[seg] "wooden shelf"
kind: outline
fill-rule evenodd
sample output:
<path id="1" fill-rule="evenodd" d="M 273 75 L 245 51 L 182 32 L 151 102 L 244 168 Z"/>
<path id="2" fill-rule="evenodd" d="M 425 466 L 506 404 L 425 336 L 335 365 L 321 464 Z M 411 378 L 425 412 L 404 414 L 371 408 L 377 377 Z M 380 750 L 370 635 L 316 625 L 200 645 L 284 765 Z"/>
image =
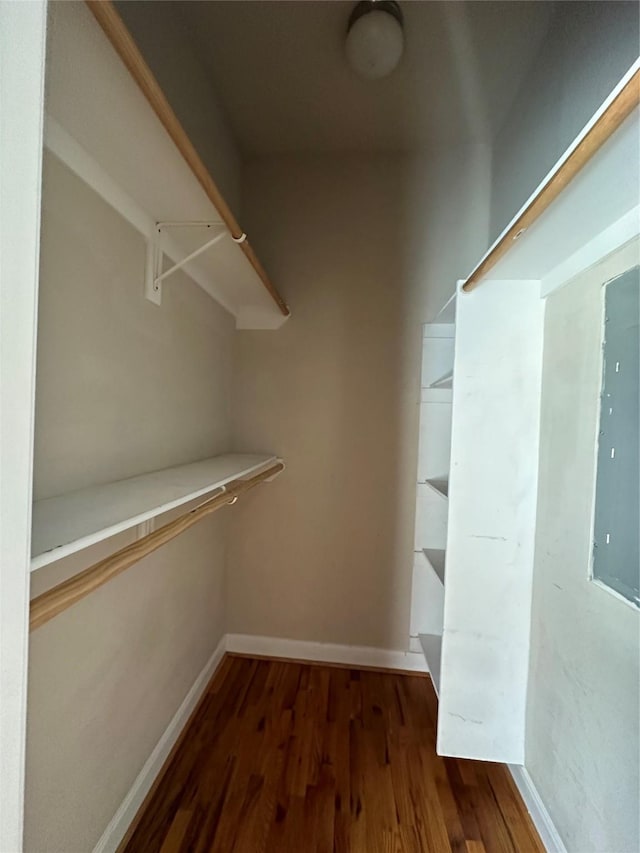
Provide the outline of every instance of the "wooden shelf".
<path id="1" fill-rule="evenodd" d="M 430 567 L 436 576 L 440 583 L 444 586 L 445 580 L 445 550 L 441 549 L 429 549 L 425 548 L 423 550 L 428 563 Z"/>
<path id="2" fill-rule="evenodd" d="M 429 669 L 436 694 L 440 695 L 442 637 L 440 635 L 428 634 L 419 634 L 419 641 Z"/>
<path id="3" fill-rule="evenodd" d="M 42 567 L 216 490 L 230 481 L 253 474 L 276 460 L 274 456 L 266 454 L 224 454 L 210 459 L 158 471 L 127 479 L 83 489 L 64 495 L 35 502 L 33 507 L 31 572 Z"/>
<path id="4" fill-rule="evenodd" d="M 104 1 L 89 8 L 83 3 L 51 4 L 48 29 L 45 146 L 119 213 L 150 243 L 153 238 L 171 261 L 178 264 L 213 235 L 192 223 L 212 223 L 222 234 L 221 240 L 186 265 L 183 271 L 235 317 L 238 329 L 276 329 L 289 317 L 288 308 L 267 277 L 254 252 L 180 124 L 111 2 Z M 177 279 L 167 279 L 162 287 L 179 287 Z M 139 288 L 149 293 L 149 282 L 140 277 Z M 171 223 L 159 233 L 155 223 Z"/>
<path id="5" fill-rule="evenodd" d="M 449 483 L 447 479 L 429 479 L 425 481 L 427 485 L 431 487 L 439 496 L 445 499 L 448 499 L 449 489 Z"/>

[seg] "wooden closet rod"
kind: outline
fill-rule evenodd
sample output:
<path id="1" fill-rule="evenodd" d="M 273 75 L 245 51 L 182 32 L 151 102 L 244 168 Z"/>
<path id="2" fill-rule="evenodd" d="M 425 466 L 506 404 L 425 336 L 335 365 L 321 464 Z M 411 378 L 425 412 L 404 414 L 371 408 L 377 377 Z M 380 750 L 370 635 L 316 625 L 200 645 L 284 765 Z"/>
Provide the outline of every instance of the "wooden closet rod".
<path id="1" fill-rule="evenodd" d="M 139 561 L 194 525 L 203 518 L 224 506 L 235 502 L 238 497 L 260 483 L 273 477 L 284 469 L 284 463 L 278 463 L 246 480 L 234 480 L 211 498 L 189 512 L 166 524 L 150 534 L 131 544 L 33 599 L 30 606 L 30 630 L 36 629 Z"/>
<path id="2" fill-rule="evenodd" d="M 636 71 L 566 159 L 562 162 L 540 190 L 489 253 L 472 272 L 462 287 L 463 291 L 468 292 L 474 289 L 480 281 L 508 251 L 516 240 L 535 222 L 612 135 L 640 102 L 640 71 Z"/>
<path id="3" fill-rule="evenodd" d="M 284 316 L 290 316 L 290 310 L 270 280 L 241 228 L 179 121 L 162 90 L 111 0 L 85 0 L 87 5 L 169 135 L 210 200 L 218 210 L 227 227 Z"/>

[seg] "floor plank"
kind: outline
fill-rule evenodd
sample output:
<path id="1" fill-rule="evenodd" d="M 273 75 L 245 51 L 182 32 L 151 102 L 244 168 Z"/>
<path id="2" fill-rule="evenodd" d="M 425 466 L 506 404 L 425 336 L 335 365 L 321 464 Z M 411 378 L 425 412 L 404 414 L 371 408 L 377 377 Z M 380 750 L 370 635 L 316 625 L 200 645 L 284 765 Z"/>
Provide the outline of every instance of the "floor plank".
<path id="1" fill-rule="evenodd" d="M 506 768 L 493 764 L 440 757 L 435 752 L 437 702 L 429 679 L 407 675 L 229 656 L 223 663 L 192 721 L 190 727 L 126 842 L 125 853 L 417 853 L 545 853 Z"/>

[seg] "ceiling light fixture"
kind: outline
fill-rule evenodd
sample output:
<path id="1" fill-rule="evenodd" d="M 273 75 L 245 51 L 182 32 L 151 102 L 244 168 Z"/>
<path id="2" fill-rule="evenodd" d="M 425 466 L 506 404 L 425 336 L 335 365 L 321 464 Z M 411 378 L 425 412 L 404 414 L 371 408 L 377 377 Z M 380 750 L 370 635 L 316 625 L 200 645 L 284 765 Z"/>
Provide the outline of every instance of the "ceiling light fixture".
<path id="1" fill-rule="evenodd" d="M 349 63 L 357 74 L 364 79 L 379 79 L 389 75 L 397 66 L 401 58 L 404 46 L 403 17 L 398 3 L 393 0 L 360 0 L 352 10 L 348 24 L 346 42 L 346 52 Z"/>

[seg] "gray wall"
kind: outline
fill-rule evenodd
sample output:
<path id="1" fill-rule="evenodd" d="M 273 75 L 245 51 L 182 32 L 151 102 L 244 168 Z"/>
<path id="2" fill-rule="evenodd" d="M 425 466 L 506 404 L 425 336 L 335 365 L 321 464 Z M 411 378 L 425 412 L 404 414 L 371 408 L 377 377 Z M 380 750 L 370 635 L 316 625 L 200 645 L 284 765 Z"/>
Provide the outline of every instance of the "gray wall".
<path id="1" fill-rule="evenodd" d="M 494 141 L 493 155 L 490 236 L 494 240 L 527 199 L 640 53 L 640 6 L 635 2 L 608 0 L 604 2 L 560 2 L 556 4 L 549 29 L 538 56 L 522 85 Z"/>
<path id="2" fill-rule="evenodd" d="M 241 211 L 241 164 L 236 142 L 207 70 L 203 66 L 194 47 L 194 39 L 184 18 L 172 2 L 151 2 L 144 0 L 116 0 L 117 8 L 182 125 L 233 213 L 238 217 Z"/>
<path id="3" fill-rule="evenodd" d="M 636 608 L 589 580 L 596 448 L 601 373 L 602 307 L 602 284 L 639 262 L 640 245 L 636 241 L 551 295 L 546 305 L 538 504 L 526 742 L 526 766 L 570 853 L 635 853 L 640 847 L 638 804 L 640 800 L 638 756 L 639 752 L 640 614 Z"/>
<path id="4" fill-rule="evenodd" d="M 185 276 L 176 275 L 164 288 L 161 308 L 143 299 L 145 247 L 142 237 L 52 156 L 45 157 L 36 404 L 35 490 L 38 497 L 60 494 L 69 490 L 225 452 L 230 445 L 233 319 Z M 92 849 L 224 633 L 224 575 L 227 519 L 219 515 L 200 524 L 30 635 L 27 753 L 25 850 L 36 852 L 83 853 Z M 38 571 L 31 579 L 33 596 L 132 541 L 132 531 Z"/>
<path id="5" fill-rule="evenodd" d="M 234 516 L 228 575 L 229 629 L 234 632 L 403 650 L 408 645 L 416 470 L 421 324 L 433 316 L 455 289 L 455 282 L 481 253 L 487 238 L 488 149 L 459 147 L 424 158 L 389 156 L 310 156 L 271 158 L 250 163 L 245 176 L 245 218 L 260 256 L 282 288 L 292 309 L 292 318 L 278 333 L 244 332 L 237 333 L 234 432 L 237 450 L 266 445 L 287 459 L 287 474 L 271 486 L 270 501 L 247 501 Z"/>

